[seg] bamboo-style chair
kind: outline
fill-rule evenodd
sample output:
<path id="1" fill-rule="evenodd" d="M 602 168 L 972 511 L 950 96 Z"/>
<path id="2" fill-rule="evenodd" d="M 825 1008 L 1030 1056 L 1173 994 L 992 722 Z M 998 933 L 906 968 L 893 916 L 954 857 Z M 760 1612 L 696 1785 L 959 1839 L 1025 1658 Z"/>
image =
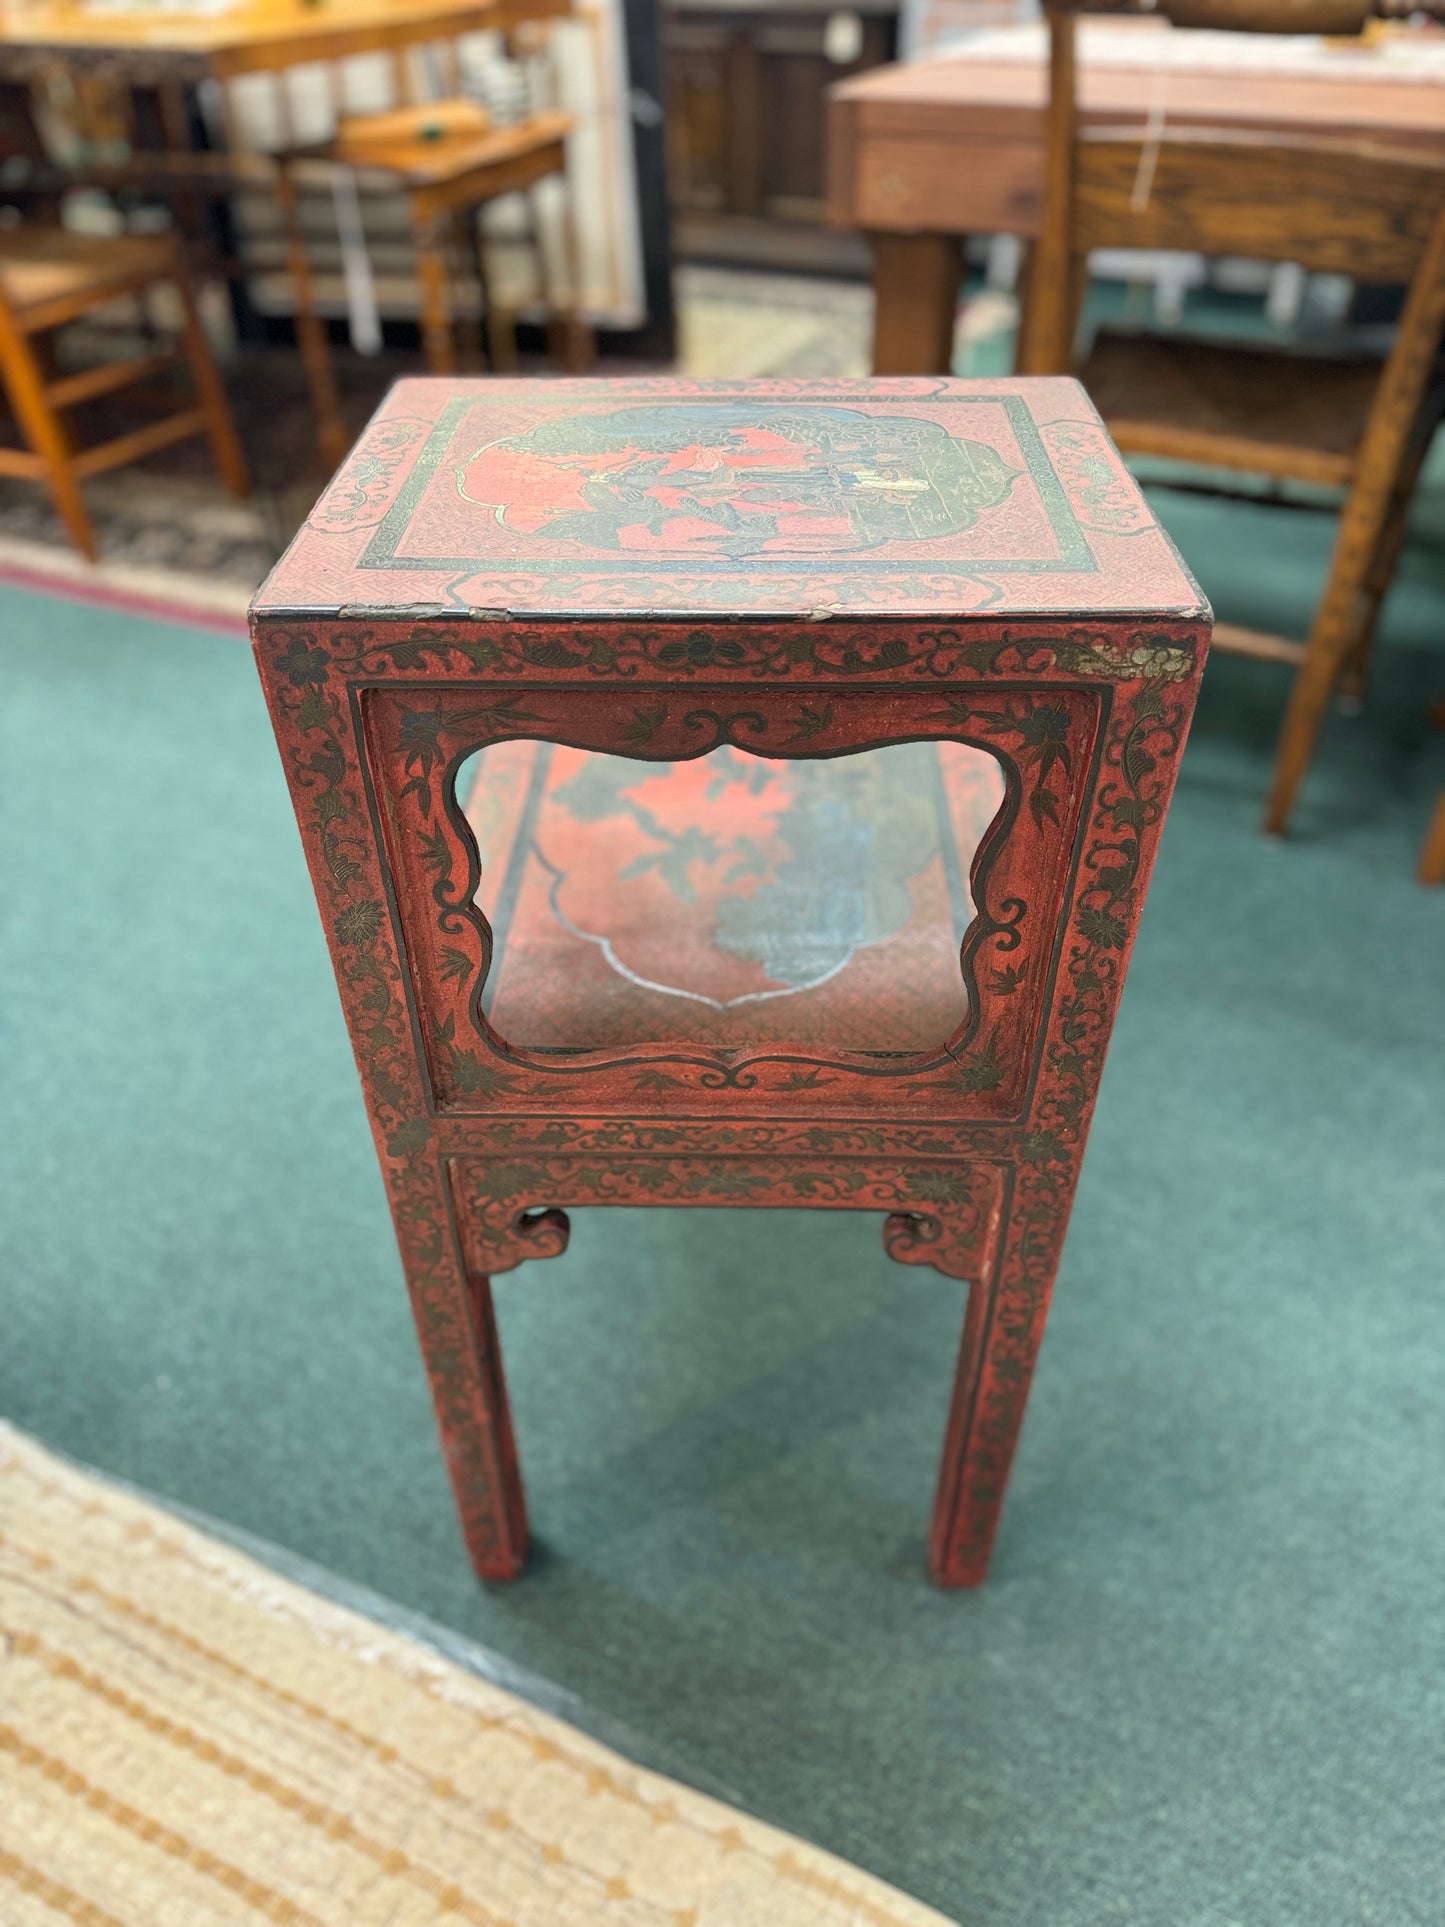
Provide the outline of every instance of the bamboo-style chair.
<path id="1" fill-rule="evenodd" d="M 245 459 L 174 235 L 96 237 L 54 228 L 23 226 L 0 233 L 0 377 L 24 447 L 0 446 L 0 473 L 44 484 L 76 547 L 91 561 L 97 558 L 97 539 L 80 490 L 85 480 L 193 436 L 206 436 L 219 472 L 233 494 L 244 499 L 249 487 Z M 121 297 L 142 296 L 162 282 L 174 288 L 181 303 L 180 339 L 170 347 L 60 375 L 54 373 L 43 336 Z M 89 448 L 78 448 L 65 418 L 69 409 L 147 379 L 182 357 L 188 363 L 195 402 Z"/>
<path id="2" fill-rule="evenodd" d="M 1297 665 L 1266 809 L 1266 828 L 1283 833 L 1332 694 L 1347 671 L 1361 672 L 1404 537 L 1410 498 L 1443 403 L 1437 362 L 1445 321 L 1445 160 L 1351 142 L 1293 141 L 1189 124 L 1153 129 L 1081 126 L 1077 102 L 1074 11 L 1050 7 L 1050 92 L 1044 220 L 1031 265 L 1018 365 L 1025 374 L 1070 371 L 1090 250 L 1107 247 L 1183 250 L 1296 262 L 1307 269 L 1409 288 L 1393 346 L 1384 362 L 1277 347 L 1101 330 L 1078 372 L 1121 450 L 1346 490 L 1329 576 L 1304 642 L 1219 623 L 1214 646 Z M 1176 24 L 1278 32 L 1359 32 L 1367 13 L 1363 0 L 1162 0 L 1161 10 Z"/>

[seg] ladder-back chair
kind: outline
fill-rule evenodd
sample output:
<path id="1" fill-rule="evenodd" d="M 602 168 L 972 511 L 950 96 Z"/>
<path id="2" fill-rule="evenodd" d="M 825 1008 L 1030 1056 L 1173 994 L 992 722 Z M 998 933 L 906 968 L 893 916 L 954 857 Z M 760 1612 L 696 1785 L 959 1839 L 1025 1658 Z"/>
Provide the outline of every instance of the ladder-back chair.
<path id="1" fill-rule="evenodd" d="M 0 232 L 0 372 L 11 411 L 25 447 L 0 447 L 0 473 L 43 483 L 76 547 L 91 561 L 98 555 L 95 533 L 80 490 L 85 479 L 142 458 L 184 439 L 205 435 L 221 478 L 238 499 L 248 495 L 247 469 L 223 385 L 213 360 L 175 235 L 96 237 L 61 229 L 20 227 Z M 173 288 L 181 305 L 181 329 L 176 345 L 62 375 L 54 372 L 45 336 L 121 297 L 143 297 L 162 284 Z M 69 410 L 154 376 L 180 358 L 188 364 L 195 402 L 91 447 L 77 447 L 66 417 Z"/>
<path id="2" fill-rule="evenodd" d="M 1392 349 L 1384 361 L 1264 345 L 1100 330 L 1078 372 L 1122 451 L 1344 489 L 1345 497 L 1327 581 L 1304 642 L 1219 623 L 1215 645 L 1297 666 L 1265 813 L 1269 830 L 1284 831 L 1331 696 L 1347 670 L 1362 668 L 1403 541 L 1410 498 L 1442 406 L 1438 356 L 1445 325 L 1445 158 L 1347 142 L 1294 141 L 1193 125 L 1115 128 L 1081 125 L 1076 101 L 1075 10 L 1055 6 L 1049 11 L 1050 89 L 1044 216 L 1031 264 L 1018 366 L 1030 374 L 1071 369 L 1090 250 L 1098 248 L 1176 249 L 1298 263 L 1306 269 L 1408 288 Z M 1276 32 L 1359 32 L 1366 12 L 1359 0 L 1166 0 L 1161 10 L 1178 24 Z"/>

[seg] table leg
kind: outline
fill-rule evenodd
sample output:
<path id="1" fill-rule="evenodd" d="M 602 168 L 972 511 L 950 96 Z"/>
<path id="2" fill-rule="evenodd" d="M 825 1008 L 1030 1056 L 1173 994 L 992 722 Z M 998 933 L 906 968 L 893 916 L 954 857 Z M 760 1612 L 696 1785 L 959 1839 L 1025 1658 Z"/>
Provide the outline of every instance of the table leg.
<path id="1" fill-rule="evenodd" d="M 1030 1170 L 1013 1181 L 991 1257 L 972 1278 L 935 1503 L 930 1552 L 931 1578 L 944 1587 L 974 1587 L 985 1577 L 1060 1255 L 1071 1201 L 1072 1182 L 1047 1180 Z M 967 1265 L 947 1266 L 957 1276 Z"/>
<path id="2" fill-rule="evenodd" d="M 457 356 L 449 298 L 445 237 L 442 216 L 413 195 L 412 240 L 421 291 L 421 335 L 429 373 L 433 375 L 451 375 L 457 371 Z"/>
<path id="3" fill-rule="evenodd" d="M 439 1213 L 452 1211 L 447 1179 L 436 1163 L 418 1159 L 393 1186 L 392 1203 L 400 1250 L 445 1459 L 472 1565 L 483 1581 L 503 1581 L 519 1577 L 525 1564 L 528 1536 L 526 1511 L 489 1277 L 469 1270 L 451 1226 L 439 1223 Z M 513 1241 L 512 1264 L 524 1257 L 552 1255 L 566 1243 L 565 1220 L 557 1231 L 560 1214 L 550 1213 L 539 1230 L 529 1226 Z"/>
<path id="4" fill-rule="evenodd" d="M 876 375 L 934 374 L 950 371 L 955 313 L 963 276 L 962 241 L 957 235 L 870 232 L 868 238 L 874 251 L 876 305 L 872 367 Z"/>

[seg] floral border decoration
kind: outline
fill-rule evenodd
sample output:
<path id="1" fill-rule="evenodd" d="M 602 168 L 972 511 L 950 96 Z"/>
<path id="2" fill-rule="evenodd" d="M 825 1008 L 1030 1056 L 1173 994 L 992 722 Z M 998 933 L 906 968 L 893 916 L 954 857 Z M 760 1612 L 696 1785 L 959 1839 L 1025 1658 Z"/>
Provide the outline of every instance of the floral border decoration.
<path id="1" fill-rule="evenodd" d="M 353 678 L 461 673 L 501 679 L 657 680 L 674 683 L 700 675 L 781 680 L 891 679 L 901 674 L 940 680 L 978 676 L 1025 678 L 1047 674 L 1111 681 L 1186 681 L 1195 667 L 1196 650 L 1160 626 L 1128 632 L 1072 626 L 1052 635 L 1005 625 L 988 635 L 946 626 L 838 623 L 734 622 L 705 627 L 683 623 L 636 625 L 620 621 L 566 623 L 487 621 L 366 622 L 358 618 L 333 626 L 345 641 L 328 647 L 331 631 L 322 625 L 275 621 L 275 669 L 295 685 L 317 684 L 333 674 Z"/>
<path id="2" fill-rule="evenodd" d="M 629 1070 L 636 1081 L 611 1093 L 622 1104 L 631 1093 L 752 1091 L 780 1099 L 832 1085 L 834 1099 L 859 1080 L 902 1082 L 912 1097 L 971 1098 L 1000 1113 L 1018 1105 L 1025 1066 L 1018 1048 L 1042 996 L 1043 932 L 1031 935 L 1029 882 L 1058 874 L 1074 823 L 1078 782 L 1099 726 L 1097 698 L 1074 691 L 1052 696 L 997 684 L 909 697 L 906 716 L 894 697 L 886 729 L 872 699 L 850 690 L 813 702 L 781 691 L 758 694 L 754 704 L 634 705 L 629 698 L 590 699 L 579 709 L 566 691 L 496 692 L 478 703 L 470 693 L 417 692 L 402 684 L 374 701 L 367 716 L 368 741 L 392 804 L 381 814 L 393 866 L 408 901 L 431 892 L 434 928 L 410 933 L 409 953 L 423 1012 L 441 1013 L 426 1032 L 438 1102 L 444 1109 L 580 1099 L 591 1079 Z M 1007 776 L 1004 805 L 980 847 L 972 875 L 976 910 L 959 957 L 969 1011 L 963 1028 L 940 1052 L 885 1055 L 778 1046 L 745 1053 L 678 1045 L 555 1055 L 510 1048 L 481 1015 L 481 993 L 493 955 L 493 934 L 474 902 L 480 871 L 475 843 L 455 795 L 455 771 L 480 745 L 520 735 L 644 758 L 691 758 L 727 743 L 783 754 L 840 754 L 901 740 L 963 740 L 996 754 Z M 994 968 L 982 983 L 977 966 L 987 954 Z M 1020 808 L 1027 816 L 1021 838 L 1014 832 Z"/>

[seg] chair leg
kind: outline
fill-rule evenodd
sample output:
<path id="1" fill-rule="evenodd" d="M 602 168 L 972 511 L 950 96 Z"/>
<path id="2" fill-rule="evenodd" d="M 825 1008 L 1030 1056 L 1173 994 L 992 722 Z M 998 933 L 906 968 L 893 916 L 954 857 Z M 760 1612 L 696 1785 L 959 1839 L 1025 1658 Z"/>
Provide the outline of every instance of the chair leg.
<path id="1" fill-rule="evenodd" d="M 582 254 L 573 196 L 564 182 L 565 201 L 562 225 L 567 283 L 565 303 L 558 303 L 548 293 L 548 326 L 549 350 L 553 359 L 569 373 L 582 374 L 591 370 L 596 360 L 595 338 L 591 327 L 582 314 Z M 540 225 L 534 214 L 534 232 L 541 275 L 546 280 Z"/>
<path id="2" fill-rule="evenodd" d="M 1351 649 L 1344 673 L 1344 687 L 1356 700 L 1363 696 L 1380 610 L 1394 575 L 1408 530 L 1409 511 L 1415 488 L 1434 435 L 1424 432 L 1417 439 L 1391 497 L 1381 534 L 1365 578 L 1365 602 L 1361 611 L 1362 627 Z"/>
<path id="3" fill-rule="evenodd" d="M 48 398 L 46 380 L 32 338 L 22 333 L 0 305 L 0 353 L 6 373 L 5 386 L 16 422 L 30 447 L 44 462 L 46 485 L 54 505 L 76 548 L 91 562 L 98 560 L 98 550 L 93 526 L 72 467 L 70 441 L 60 417 Z"/>
<path id="4" fill-rule="evenodd" d="M 1403 546 L 1414 487 L 1429 444 L 1428 435 L 1412 453 L 1387 489 L 1355 487 L 1342 515 L 1330 572 L 1306 645 L 1306 656 L 1297 673 L 1281 731 L 1265 826 L 1271 834 L 1284 834 L 1297 790 L 1309 763 L 1333 693 L 1343 681 L 1358 696 L 1369 659 L 1375 625 Z"/>
<path id="5" fill-rule="evenodd" d="M 294 306 L 294 323 L 322 457 L 333 468 L 342 461 L 350 445 L 339 403 L 326 328 L 316 309 L 308 256 L 301 230 L 295 185 L 289 169 L 283 164 L 277 169 L 276 190 L 285 235 Z"/>
<path id="6" fill-rule="evenodd" d="M 205 333 L 191 284 L 177 253 L 174 281 L 182 303 L 184 343 L 191 376 L 207 417 L 207 433 L 214 459 L 223 480 L 234 497 L 244 501 L 251 491 L 247 465 L 225 390 Z"/>
<path id="7" fill-rule="evenodd" d="M 1366 662 L 1375 621 L 1396 564 L 1405 533 L 1410 496 L 1403 472 L 1399 483 L 1388 490 L 1356 488 L 1344 509 L 1326 587 L 1310 629 L 1304 660 L 1296 674 L 1281 731 L 1265 821 L 1267 832 L 1283 835 L 1299 787 L 1311 759 L 1329 703 L 1347 668 Z"/>
<path id="8" fill-rule="evenodd" d="M 514 316 L 495 301 L 491 278 L 487 262 L 484 231 L 478 219 L 473 228 L 475 244 L 474 258 L 478 283 L 481 290 L 489 360 L 493 371 L 500 373 L 515 373 L 518 367 Z"/>
<path id="9" fill-rule="evenodd" d="M 450 243 L 453 281 L 459 287 L 463 277 L 469 273 L 476 279 L 474 265 L 477 252 L 474 235 L 467 230 L 475 228 L 477 217 L 475 208 L 454 213 L 451 224 Z M 475 316 L 458 314 L 454 324 L 460 359 L 466 368 L 485 372 L 487 364 L 483 349 L 481 312 L 485 304 L 485 293 L 477 282 L 479 309 Z"/>
<path id="10" fill-rule="evenodd" d="M 1310 762 L 1327 709 L 1346 662 L 1365 625 L 1367 610 L 1360 557 L 1338 561 L 1306 642 L 1306 657 L 1295 675 L 1279 739 L 1264 825 L 1269 834 L 1284 835 L 1300 784 Z"/>
<path id="11" fill-rule="evenodd" d="M 1305 658 L 1294 683 L 1281 734 L 1265 819 L 1266 830 L 1282 835 L 1314 747 L 1328 702 L 1348 658 L 1367 632 L 1370 618 L 1369 574 L 1383 553 L 1391 507 L 1411 467 L 1411 454 L 1435 358 L 1445 327 L 1445 212 L 1438 212 L 1406 299 L 1394 345 L 1385 366 L 1356 459 L 1355 481 L 1340 521 L 1329 577 L 1307 641 Z"/>
<path id="12" fill-rule="evenodd" d="M 413 243 L 421 289 L 421 317 L 423 344 L 429 371 L 437 376 L 456 373 L 456 347 L 450 318 L 444 240 L 440 226 L 440 217 L 414 205 L 412 213 Z"/>

